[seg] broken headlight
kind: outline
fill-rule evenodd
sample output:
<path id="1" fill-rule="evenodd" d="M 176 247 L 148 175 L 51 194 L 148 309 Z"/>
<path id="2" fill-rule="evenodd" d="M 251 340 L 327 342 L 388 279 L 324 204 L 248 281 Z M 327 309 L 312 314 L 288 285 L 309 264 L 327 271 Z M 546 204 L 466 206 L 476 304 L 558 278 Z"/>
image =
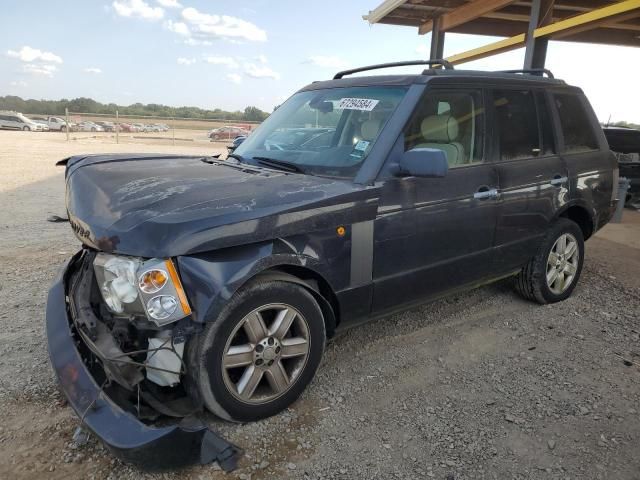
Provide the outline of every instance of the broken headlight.
<path id="1" fill-rule="evenodd" d="M 118 256 L 109 254 L 98 253 L 94 261 L 94 269 L 99 288 L 107 308 L 116 316 L 144 315 L 151 321 L 160 326 L 174 322 L 190 314 L 191 310 L 175 267 L 171 259 L 164 260 L 160 259 L 143 260 L 138 258 Z"/>

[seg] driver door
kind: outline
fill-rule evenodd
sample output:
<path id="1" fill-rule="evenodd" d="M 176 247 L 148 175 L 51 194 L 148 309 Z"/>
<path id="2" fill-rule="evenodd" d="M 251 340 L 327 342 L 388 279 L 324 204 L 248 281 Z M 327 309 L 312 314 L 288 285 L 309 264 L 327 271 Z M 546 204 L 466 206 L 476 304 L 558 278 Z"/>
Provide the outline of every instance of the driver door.
<path id="1" fill-rule="evenodd" d="M 393 310 L 398 307 L 420 302 L 481 281 L 491 275 L 492 253 L 499 201 L 497 172 L 493 164 L 487 162 L 485 153 L 486 135 L 483 92 L 479 89 L 430 89 L 422 99 L 396 146 L 396 154 L 415 148 L 437 148 L 446 152 L 449 170 L 444 178 L 393 177 L 390 173 L 385 174 L 383 191 L 375 224 L 373 273 L 374 289 L 372 311 L 378 313 Z"/>

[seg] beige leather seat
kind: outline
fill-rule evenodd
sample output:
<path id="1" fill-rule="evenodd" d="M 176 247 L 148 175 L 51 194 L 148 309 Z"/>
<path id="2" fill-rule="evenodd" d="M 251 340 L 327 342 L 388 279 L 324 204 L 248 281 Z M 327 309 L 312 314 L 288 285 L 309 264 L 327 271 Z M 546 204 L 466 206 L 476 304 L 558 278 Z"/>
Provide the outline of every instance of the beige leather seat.
<path id="1" fill-rule="evenodd" d="M 443 114 L 426 117 L 421 124 L 421 131 L 424 143 L 419 144 L 414 148 L 434 148 L 442 150 L 446 153 L 449 166 L 465 164 L 465 154 L 463 146 L 458 140 L 459 128 L 457 120 L 449 114 Z"/>

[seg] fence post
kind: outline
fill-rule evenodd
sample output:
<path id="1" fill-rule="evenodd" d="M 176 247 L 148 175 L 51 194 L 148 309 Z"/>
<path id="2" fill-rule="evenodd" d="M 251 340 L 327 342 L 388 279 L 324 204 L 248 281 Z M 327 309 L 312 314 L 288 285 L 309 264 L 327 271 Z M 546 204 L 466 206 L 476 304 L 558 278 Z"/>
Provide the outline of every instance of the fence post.
<path id="1" fill-rule="evenodd" d="M 116 143 L 119 144 L 119 131 L 120 127 L 119 122 L 119 117 L 118 110 L 116 110 L 116 123 L 115 127 L 116 139 Z"/>
<path id="2" fill-rule="evenodd" d="M 69 115 L 68 108 L 65 108 L 65 112 L 66 130 L 66 140 L 69 141 L 69 132 L 70 128 Z"/>
<path id="3" fill-rule="evenodd" d="M 174 147 L 175 145 L 175 117 L 173 117 L 172 120 L 172 135 L 173 139 L 172 141 Z"/>

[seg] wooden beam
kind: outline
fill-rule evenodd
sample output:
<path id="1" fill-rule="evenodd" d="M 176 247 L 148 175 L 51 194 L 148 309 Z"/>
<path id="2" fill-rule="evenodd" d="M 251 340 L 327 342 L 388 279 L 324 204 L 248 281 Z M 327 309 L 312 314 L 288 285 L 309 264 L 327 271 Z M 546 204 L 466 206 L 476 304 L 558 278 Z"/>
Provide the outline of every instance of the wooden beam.
<path id="1" fill-rule="evenodd" d="M 500 9 L 516 1 L 517 0 L 473 0 L 473 1 L 454 9 L 446 13 L 441 16 L 441 30 L 446 31 L 480 17 L 489 13 Z M 419 34 L 425 34 L 431 31 L 433 27 L 433 22 L 429 20 L 419 27 Z"/>
<path id="2" fill-rule="evenodd" d="M 614 4 L 547 25 L 535 29 L 532 34 L 533 38 L 563 38 L 567 36 L 566 40 L 571 40 L 572 34 L 582 38 L 602 38 L 599 43 L 606 43 L 605 39 L 595 33 L 597 28 L 608 22 L 637 17 L 640 12 L 640 0 L 626 0 Z M 454 65 L 468 62 L 518 48 L 524 46 L 526 34 L 522 33 L 506 39 L 446 58 Z M 623 44 L 622 39 L 610 43 Z M 593 30 L 593 36 L 585 34 Z M 629 40 L 623 37 L 626 45 Z"/>
<path id="3" fill-rule="evenodd" d="M 377 23 L 390 13 L 394 11 L 397 8 L 403 5 L 407 0 L 384 0 L 380 5 L 366 15 L 363 15 L 363 19 L 367 21 L 371 24 Z"/>
<path id="4" fill-rule="evenodd" d="M 573 32 L 583 31 L 595 28 L 613 18 L 635 12 L 636 16 L 640 11 L 640 0 L 626 0 L 601 8 L 541 27 L 535 30 L 533 34 L 535 38 L 547 36 L 552 37 L 565 36 L 569 35 Z"/>
<path id="5" fill-rule="evenodd" d="M 561 41 L 570 42 L 577 42 L 592 43 L 623 46 L 640 47 L 640 40 L 635 32 L 633 32 L 622 30 L 614 30 L 602 27 L 597 29 L 574 34 L 569 37 L 560 39 Z"/>

